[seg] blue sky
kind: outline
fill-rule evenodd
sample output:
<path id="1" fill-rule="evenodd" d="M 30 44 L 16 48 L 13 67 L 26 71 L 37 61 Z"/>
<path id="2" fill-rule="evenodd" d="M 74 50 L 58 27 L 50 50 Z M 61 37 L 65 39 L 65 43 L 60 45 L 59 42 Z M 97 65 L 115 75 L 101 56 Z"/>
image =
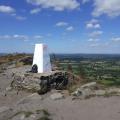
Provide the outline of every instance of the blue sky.
<path id="1" fill-rule="evenodd" d="M 27 52 L 31 53 L 34 51 L 34 47 L 35 43 L 43 43 L 47 44 L 51 53 L 120 53 L 120 0 L 0 0 L 0 52 L 6 53 L 19 52 Z"/>

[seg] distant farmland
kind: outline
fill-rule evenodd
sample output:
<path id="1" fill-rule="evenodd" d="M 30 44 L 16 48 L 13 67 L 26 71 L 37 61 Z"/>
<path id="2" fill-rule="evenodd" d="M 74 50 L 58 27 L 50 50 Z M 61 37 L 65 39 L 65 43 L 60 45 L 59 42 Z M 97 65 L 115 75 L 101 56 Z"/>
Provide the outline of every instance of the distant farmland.
<path id="1" fill-rule="evenodd" d="M 87 81 L 96 81 L 102 84 L 110 86 L 115 85 L 119 86 L 120 84 L 120 55 L 116 55 L 110 54 L 111 55 L 101 54 L 57 54 L 59 55 L 54 55 L 54 59 L 56 59 L 58 61 L 60 69 L 64 70 L 68 70 L 68 66 L 71 66 L 72 72 L 77 75 L 79 76 L 84 75 L 84 79 L 87 79 Z M 53 59 L 53 55 L 51 58 Z"/>

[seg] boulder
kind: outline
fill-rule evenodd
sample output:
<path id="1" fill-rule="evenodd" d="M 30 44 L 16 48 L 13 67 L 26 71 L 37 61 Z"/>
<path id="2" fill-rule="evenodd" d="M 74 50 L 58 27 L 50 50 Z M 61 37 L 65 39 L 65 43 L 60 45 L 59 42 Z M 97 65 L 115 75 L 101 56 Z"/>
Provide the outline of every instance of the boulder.
<path id="1" fill-rule="evenodd" d="M 83 90 L 81 90 L 81 92 L 83 97 L 88 97 L 93 95 L 93 91 L 91 89 L 87 88 Z"/>
<path id="2" fill-rule="evenodd" d="M 120 88 L 110 88 L 107 90 L 108 94 L 115 94 L 119 95 L 120 93 Z"/>
<path id="3" fill-rule="evenodd" d="M 82 94 L 82 92 L 78 89 L 71 94 L 71 95 L 76 96 L 81 96 Z"/>
<path id="4" fill-rule="evenodd" d="M 54 89 L 60 90 L 65 89 L 67 88 L 69 77 L 68 73 L 64 71 L 56 71 L 48 73 L 42 73 L 44 74 L 38 73 L 31 73 L 21 72 L 17 71 L 13 76 L 13 80 L 11 84 L 11 87 L 15 89 L 28 90 L 28 91 L 37 92 L 40 94 L 44 94 L 45 93 L 51 89 L 53 88 Z"/>
<path id="5" fill-rule="evenodd" d="M 5 106 L 1 107 L 0 108 L 0 113 L 4 112 L 10 109 L 9 107 Z"/>
<path id="6" fill-rule="evenodd" d="M 0 107 L 0 120 L 11 120 L 8 118 L 12 118 L 10 117 L 14 115 L 12 114 L 16 114 L 13 112 L 13 109 L 6 106 L 2 106 L 4 107 Z"/>
<path id="7" fill-rule="evenodd" d="M 30 75 L 30 73 L 27 77 L 25 74 L 20 74 L 22 73 L 18 74 L 14 74 L 13 80 L 11 84 L 11 87 L 16 89 L 20 89 L 25 90 L 23 89 L 33 92 L 35 92 L 40 90 L 40 80 Z"/>
<path id="8" fill-rule="evenodd" d="M 54 94 L 50 95 L 50 97 L 52 100 L 56 100 L 63 99 L 65 97 L 60 93 L 52 93 Z"/>
<path id="9" fill-rule="evenodd" d="M 80 85 L 80 89 L 79 87 L 74 93 L 73 91 L 72 95 L 75 96 L 79 97 L 80 96 L 84 98 L 91 96 L 95 95 L 94 94 L 94 87 L 96 86 L 96 82 L 92 82 L 90 83 L 85 84 L 81 86 Z"/>
<path id="10" fill-rule="evenodd" d="M 106 94 L 106 90 L 95 90 L 94 95 L 99 96 L 104 96 Z"/>
<path id="11" fill-rule="evenodd" d="M 96 86 L 96 82 L 92 82 L 85 84 L 80 87 L 82 88 L 88 88 L 95 87 Z"/>
<path id="12" fill-rule="evenodd" d="M 80 88 L 78 89 L 74 92 L 71 94 L 74 96 L 81 97 L 86 98 L 84 97 L 88 97 L 92 95 L 93 95 L 93 91 L 91 89 L 87 88 L 84 89 Z"/>
<path id="13" fill-rule="evenodd" d="M 84 98 L 92 96 L 109 96 L 116 95 L 120 95 L 120 88 L 113 88 L 115 87 L 111 88 L 109 88 L 103 89 L 102 87 L 102 89 L 98 86 L 96 82 L 90 82 L 92 83 L 88 83 L 81 86 L 75 91 L 71 94 L 74 96 L 80 97 Z"/>
<path id="14" fill-rule="evenodd" d="M 6 91 L 11 91 L 12 89 L 12 87 L 8 86 L 6 89 Z"/>

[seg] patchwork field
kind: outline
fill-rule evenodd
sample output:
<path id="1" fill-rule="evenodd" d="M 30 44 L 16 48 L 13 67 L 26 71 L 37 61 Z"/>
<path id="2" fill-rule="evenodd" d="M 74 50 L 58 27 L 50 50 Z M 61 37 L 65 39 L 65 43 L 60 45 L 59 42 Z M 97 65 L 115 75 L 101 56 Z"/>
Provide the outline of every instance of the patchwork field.
<path id="1" fill-rule="evenodd" d="M 110 86 L 112 85 L 116 85 L 119 86 L 120 84 L 120 56 L 118 55 L 90 55 L 81 55 L 83 56 L 77 55 L 65 55 L 67 56 L 57 55 L 58 65 L 60 68 L 61 69 L 72 72 L 77 75 L 84 78 L 85 79 L 90 82 L 91 81 L 96 81 L 102 84 Z"/>

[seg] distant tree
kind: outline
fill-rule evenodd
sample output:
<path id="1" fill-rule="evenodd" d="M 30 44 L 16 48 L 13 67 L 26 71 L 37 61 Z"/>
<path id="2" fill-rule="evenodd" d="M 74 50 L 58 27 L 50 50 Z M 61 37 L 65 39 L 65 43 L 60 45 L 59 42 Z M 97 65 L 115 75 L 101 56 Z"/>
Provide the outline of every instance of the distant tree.
<path id="1" fill-rule="evenodd" d="M 78 66 L 78 73 L 79 77 L 84 79 L 85 77 L 85 71 L 81 62 Z"/>
<path id="2" fill-rule="evenodd" d="M 52 54 L 52 60 L 55 61 L 56 61 L 56 55 L 54 54 Z"/>
<path id="3" fill-rule="evenodd" d="M 55 65 L 60 71 L 61 68 L 60 61 L 58 60 L 56 60 Z"/>
<path id="4" fill-rule="evenodd" d="M 67 69 L 67 71 L 72 73 L 73 72 L 72 65 L 70 64 L 68 64 Z"/>
<path id="5" fill-rule="evenodd" d="M 58 58 L 57 58 L 55 54 L 52 54 L 52 59 L 53 69 L 57 70 L 61 70 L 60 62 Z"/>

